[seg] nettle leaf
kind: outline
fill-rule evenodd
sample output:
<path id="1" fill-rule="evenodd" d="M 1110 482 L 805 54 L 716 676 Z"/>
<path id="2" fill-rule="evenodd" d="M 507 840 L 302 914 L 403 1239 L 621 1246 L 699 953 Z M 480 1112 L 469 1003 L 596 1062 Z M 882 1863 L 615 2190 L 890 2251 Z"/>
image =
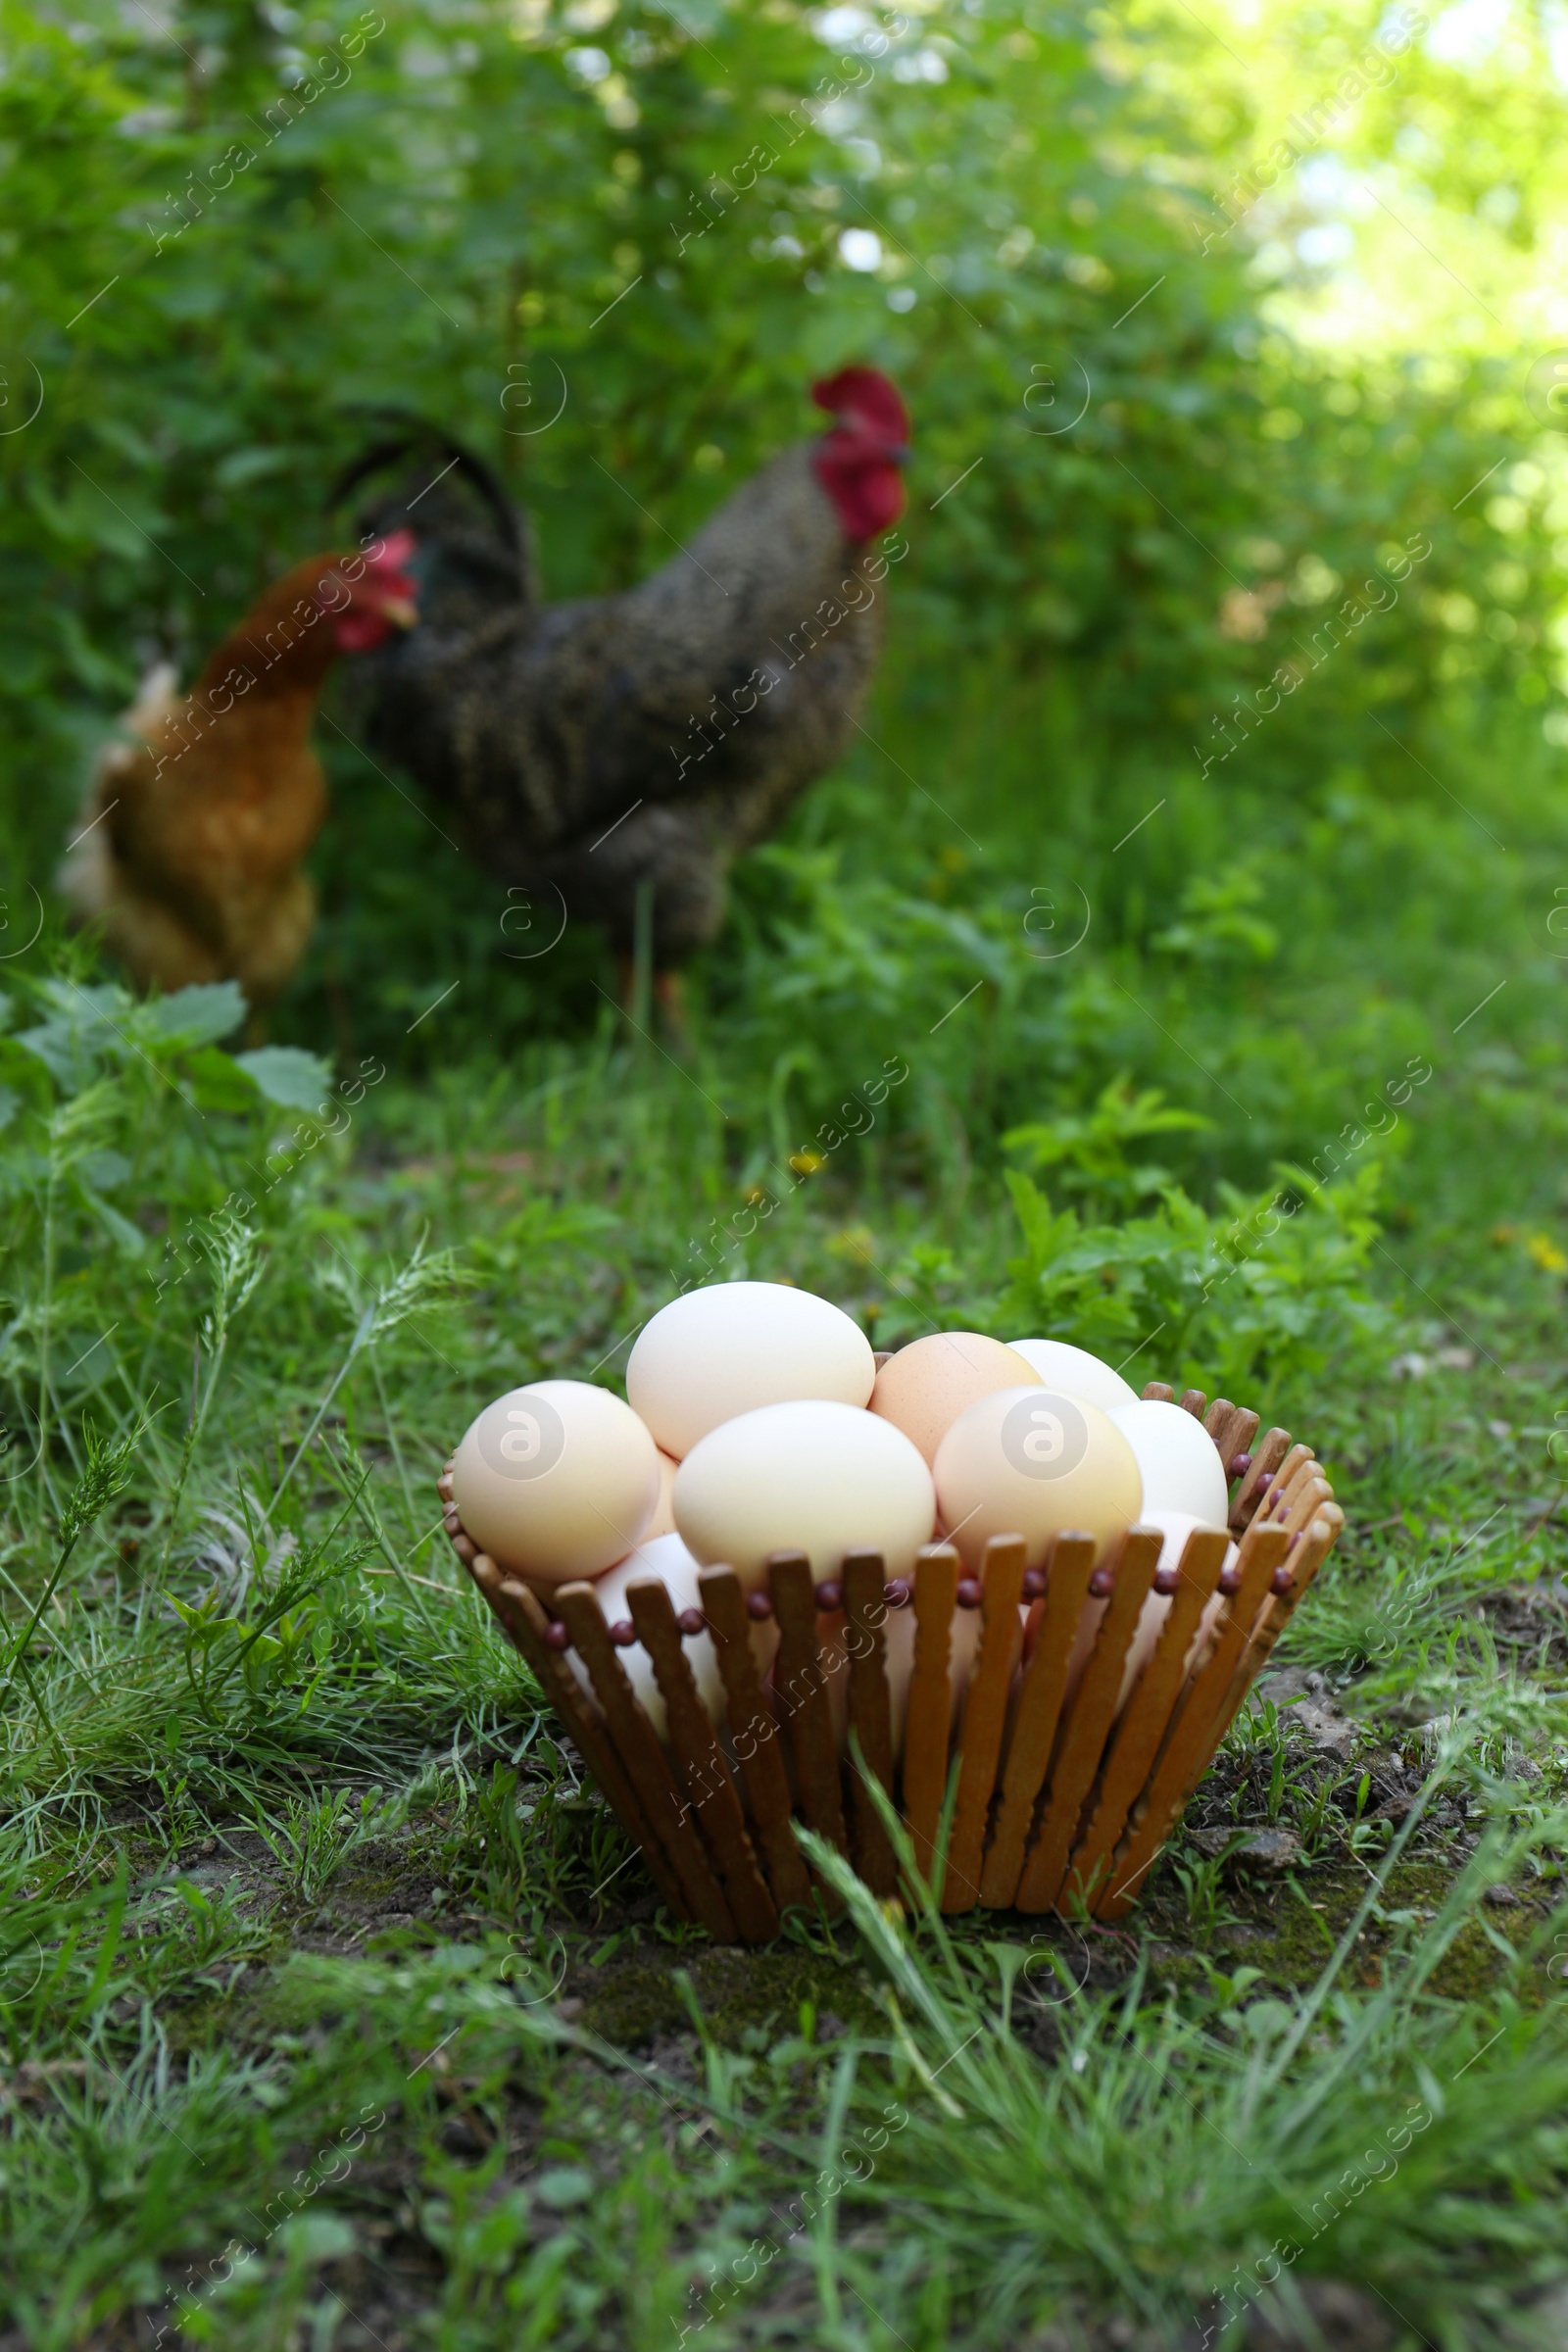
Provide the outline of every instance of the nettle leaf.
<path id="1" fill-rule="evenodd" d="M 63 1091 L 72 1094 L 89 1085 L 94 1069 L 91 1048 L 109 1034 L 106 1022 L 93 1007 L 85 1018 L 78 1021 L 65 1014 L 19 1033 L 15 1042 L 38 1059 Z"/>
<path id="2" fill-rule="evenodd" d="M 331 1083 L 331 1073 L 320 1057 L 305 1050 L 289 1047 L 263 1047 L 233 1057 L 236 1066 L 248 1075 L 265 1098 L 279 1107 L 309 1111 L 317 1109 Z"/>
<path id="3" fill-rule="evenodd" d="M 142 1020 L 155 1039 L 173 1045 L 206 1047 L 232 1033 L 244 1023 L 248 1014 L 248 1003 L 237 981 L 191 985 L 144 1006 Z"/>
<path id="4" fill-rule="evenodd" d="M 183 1065 L 182 1078 L 200 1110 L 240 1113 L 254 1111 L 258 1090 L 254 1079 L 241 1068 L 234 1057 L 216 1047 L 207 1046 L 194 1053 Z"/>
<path id="5" fill-rule="evenodd" d="M 16 1042 L 39 1058 L 66 1092 L 74 1092 L 89 1082 L 97 1056 L 123 1062 L 144 1055 L 161 1058 L 186 1048 L 207 1048 L 218 1038 L 231 1033 L 246 1019 L 247 1002 L 236 982 L 195 985 L 148 1003 L 138 1003 L 114 984 L 85 987 L 64 980 L 50 983 L 42 993 L 58 1008 L 49 1019 L 18 1034 Z"/>

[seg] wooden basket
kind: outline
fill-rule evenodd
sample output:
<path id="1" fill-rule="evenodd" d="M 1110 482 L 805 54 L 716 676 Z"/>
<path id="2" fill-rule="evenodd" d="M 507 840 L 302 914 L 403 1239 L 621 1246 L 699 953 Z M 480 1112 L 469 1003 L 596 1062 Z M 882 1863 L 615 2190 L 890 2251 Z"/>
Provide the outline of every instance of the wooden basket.
<path id="1" fill-rule="evenodd" d="M 1258 1415 L 1191 1390 L 1178 1400 L 1213 1437 L 1233 1490 L 1229 1523 L 1239 1555 L 1227 1572 L 1223 1533 L 1195 1531 L 1172 1577 L 1156 1580 L 1160 1535 L 1135 1527 L 1097 1571 L 1089 1536 L 1057 1536 L 1042 1570 L 1025 1571 L 1021 1538 L 992 1539 L 981 1583 L 966 1577 L 951 1544 L 926 1545 L 910 1579 L 884 1584 L 880 1554 L 852 1551 L 831 1585 L 814 1586 L 805 1554 L 772 1554 L 766 1593 L 747 1594 L 733 1570 L 717 1565 L 700 1573 L 703 1609 L 676 1613 L 665 1588 L 652 1577 L 629 1586 L 630 1621 L 609 1626 L 592 1582 L 569 1584 L 551 1595 L 559 1616 L 465 1536 L 452 1503 L 451 1463 L 439 1482 L 449 1537 L 509 1638 L 526 1661 L 676 1917 L 700 1922 L 717 1941 L 766 1941 L 789 1905 L 832 1900 L 810 1874 L 791 1830 L 793 1814 L 841 1850 L 879 1896 L 896 1891 L 895 1856 L 862 1776 L 834 1739 L 822 1632 L 847 1628 L 847 1720 L 865 1763 L 899 1806 L 922 1869 L 932 1872 L 954 1747 L 958 1780 L 939 1900 L 948 1914 L 985 1907 L 1122 1917 L 1339 1531 L 1345 1517 L 1309 1448 L 1273 1427 L 1251 1452 Z M 902 1765 L 895 1771 L 883 1627 L 889 1605 L 914 1608 L 913 1663 Z M 950 1647 L 956 1609 L 979 1607 L 980 1636 L 956 1740 L 951 1739 Z M 727 1740 L 710 1723 L 681 1642 L 702 1632 L 711 1636 L 727 1698 Z M 1129 1647 L 1151 1590 L 1173 1594 L 1160 1638 L 1119 1713 L 1116 1708 Z M 667 1713 L 666 1736 L 658 1735 L 616 1655 L 633 1639 L 644 1646 Z M 1105 1601 L 1091 1653 L 1069 1696 L 1068 1665 L 1083 1605 L 1092 1593 Z M 749 1639 L 753 1621 L 773 1615 L 780 1635 L 770 1702 Z M 1216 1592 L 1223 1597 L 1208 1642 L 1190 1660 L 1199 1621 Z M 1020 1601 L 1031 1604 L 1029 1661 L 1021 1668 Z M 572 1648 L 587 1671 L 591 1701 L 566 1661 Z M 1144 1396 L 1175 1401 L 1171 1388 L 1152 1382 Z"/>

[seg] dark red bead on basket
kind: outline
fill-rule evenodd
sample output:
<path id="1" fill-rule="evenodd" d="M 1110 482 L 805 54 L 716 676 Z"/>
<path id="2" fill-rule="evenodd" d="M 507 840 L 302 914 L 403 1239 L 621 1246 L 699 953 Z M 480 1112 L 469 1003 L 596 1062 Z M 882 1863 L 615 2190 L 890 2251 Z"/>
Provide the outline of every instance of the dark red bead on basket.
<path id="1" fill-rule="evenodd" d="M 610 1641 L 618 1647 L 629 1647 L 635 1644 L 637 1638 L 636 1627 L 630 1619 L 621 1619 L 612 1623 L 608 1629 Z"/>
<path id="2" fill-rule="evenodd" d="M 566 1626 L 562 1620 L 552 1619 L 545 1628 L 543 1638 L 548 1646 L 559 1651 L 564 1651 L 570 1646 L 570 1639 Z"/>
<path id="3" fill-rule="evenodd" d="M 1295 1581 L 1294 1572 L 1288 1563 L 1283 1563 L 1274 1573 L 1271 1583 L 1271 1592 L 1277 1595 L 1286 1595 L 1293 1590 Z"/>
<path id="4" fill-rule="evenodd" d="M 682 1636 L 695 1637 L 706 1631 L 707 1621 L 702 1611 L 693 1606 L 678 1612 L 677 1624 Z"/>
<path id="5" fill-rule="evenodd" d="M 841 1584 L 837 1580 L 829 1579 L 817 1585 L 814 1590 L 814 1598 L 817 1609 L 825 1613 L 831 1613 L 840 1609 L 843 1603 L 843 1592 Z"/>
<path id="6" fill-rule="evenodd" d="M 1113 1592 L 1115 1580 L 1114 1572 L 1108 1565 L 1095 1568 L 1089 1580 L 1088 1592 L 1096 1598 L 1105 1598 Z"/>
<path id="7" fill-rule="evenodd" d="M 1233 1481 L 1245 1479 L 1250 1470 L 1253 1457 L 1250 1452 L 1243 1451 L 1232 1457 L 1228 1471 L 1229 1478 Z"/>
<path id="8" fill-rule="evenodd" d="M 886 1581 L 884 1588 L 884 1598 L 888 1605 L 899 1609 L 909 1604 L 912 1595 L 909 1581 L 900 1576 Z"/>
<path id="9" fill-rule="evenodd" d="M 981 1606 L 983 1589 L 979 1579 L 967 1575 L 957 1581 L 956 1591 L 956 1603 L 961 1608 L 971 1610 Z"/>
<path id="10" fill-rule="evenodd" d="M 1240 1591 L 1242 1580 L 1242 1568 L 1239 1560 L 1225 1566 L 1219 1575 L 1217 1588 L 1220 1592 L 1228 1596 L 1233 1595 Z"/>
<path id="11" fill-rule="evenodd" d="M 749 1616 L 758 1622 L 766 1621 L 773 1616 L 773 1604 L 770 1595 L 763 1592 L 753 1592 L 747 1598 L 746 1606 Z"/>
<path id="12" fill-rule="evenodd" d="M 1021 1589 L 1024 1599 L 1029 1600 L 1041 1597 L 1045 1594 L 1047 1588 L 1047 1577 L 1044 1568 L 1028 1568 L 1024 1573 Z"/>
<path id="13" fill-rule="evenodd" d="M 1162 1596 L 1170 1596 L 1177 1591 L 1180 1581 L 1180 1570 L 1178 1565 L 1157 1567 L 1152 1582 L 1153 1592 Z"/>

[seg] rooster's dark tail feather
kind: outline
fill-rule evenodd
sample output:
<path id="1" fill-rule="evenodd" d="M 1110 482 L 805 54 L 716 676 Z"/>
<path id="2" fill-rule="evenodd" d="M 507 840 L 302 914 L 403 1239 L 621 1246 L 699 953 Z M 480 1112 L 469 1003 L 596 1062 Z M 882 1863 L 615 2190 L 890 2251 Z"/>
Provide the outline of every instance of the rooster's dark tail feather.
<path id="1" fill-rule="evenodd" d="M 438 468 L 427 487 L 456 468 L 479 493 L 502 539 L 520 556 L 526 551 L 521 517 L 493 468 L 477 453 L 432 421 L 397 409 L 381 408 L 368 413 L 397 421 L 400 429 L 372 445 L 341 469 L 328 495 L 328 512 L 336 511 L 363 484 L 406 459 L 421 454 L 430 457 Z M 418 504 L 419 493 L 407 505 Z"/>

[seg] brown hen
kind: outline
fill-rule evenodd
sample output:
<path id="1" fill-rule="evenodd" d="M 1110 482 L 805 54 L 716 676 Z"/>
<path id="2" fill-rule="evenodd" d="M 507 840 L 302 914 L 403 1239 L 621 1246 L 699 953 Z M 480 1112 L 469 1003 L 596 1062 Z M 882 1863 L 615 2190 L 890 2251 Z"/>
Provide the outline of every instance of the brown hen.
<path id="1" fill-rule="evenodd" d="M 188 697 L 177 696 L 172 668 L 155 670 L 122 723 L 125 737 L 101 755 L 60 880 L 78 919 L 95 922 L 138 987 L 173 991 L 189 984 L 233 978 L 257 1010 L 282 990 L 304 953 L 314 922 L 314 894 L 301 866 L 326 812 L 325 779 L 309 740 L 318 695 L 337 655 L 366 652 L 416 618 L 410 578 L 400 567 L 414 544 L 406 533 L 346 557 L 330 551 L 301 563 L 272 584 L 211 655 Z"/>

